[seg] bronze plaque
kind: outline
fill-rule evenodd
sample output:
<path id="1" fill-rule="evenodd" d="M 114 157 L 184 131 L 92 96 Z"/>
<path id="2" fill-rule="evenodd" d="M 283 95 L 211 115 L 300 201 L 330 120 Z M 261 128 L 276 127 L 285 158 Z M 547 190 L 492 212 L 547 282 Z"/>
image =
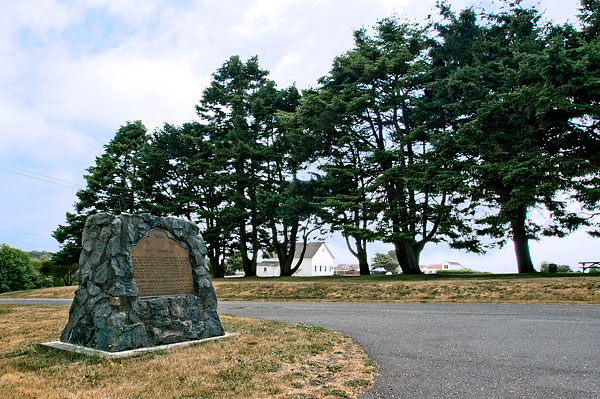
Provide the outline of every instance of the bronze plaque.
<path id="1" fill-rule="evenodd" d="M 150 232 L 149 236 L 144 238 L 136 245 L 129 247 L 133 266 L 134 278 L 139 290 L 139 297 L 188 294 L 194 294 L 192 273 L 188 250 L 182 247 L 174 240 L 168 237 L 166 231 L 155 229 Z"/>

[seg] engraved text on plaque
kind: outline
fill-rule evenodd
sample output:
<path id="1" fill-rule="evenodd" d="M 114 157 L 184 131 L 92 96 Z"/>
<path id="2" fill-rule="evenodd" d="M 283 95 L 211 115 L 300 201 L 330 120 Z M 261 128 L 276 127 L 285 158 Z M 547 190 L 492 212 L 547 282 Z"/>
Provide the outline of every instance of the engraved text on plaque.
<path id="1" fill-rule="evenodd" d="M 145 237 L 136 245 L 131 245 L 130 250 L 134 275 L 134 279 L 139 289 L 139 297 L 152 296 L 194 294 L 192 272 L 188 250 L 182 247 L 174 240 L 168 237 L 166 231 L 155 229 L 150 232 L 149 237 Z"/>

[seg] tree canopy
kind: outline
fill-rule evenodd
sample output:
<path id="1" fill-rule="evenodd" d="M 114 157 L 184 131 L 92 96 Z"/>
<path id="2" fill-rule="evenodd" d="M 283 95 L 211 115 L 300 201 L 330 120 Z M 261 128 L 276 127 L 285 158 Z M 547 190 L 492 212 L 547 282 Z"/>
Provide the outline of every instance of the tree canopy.
<path id="1" fill-rule="evenodd" d="M 578 98 L 577 94 L 581 87 L 581 69 L 576 56 L 579 45 L 573 43 L 572 29 L 543 23 L 536 9 L 527 9 L 511 3 L 509 9 L 500 13 L 476 15 L 472 10 L 463 10 L 458 17 L 443 5 L 441 9 L 446 21 L 437 25 L 441 41 L 432 46 L 433 81 L 429 88 L 432 103 L 444 111 L 437 125 L 448 135 L 441 148 L 459 165 L 467 185 L 470 200 L 482 206 L 477 220 L 479 233 L 496 239 L 502 244 L 507 238 L 513 240 L 519 272 L 534 272 L 527 241 L 542 235 L 564 236 L 586 222 L 581 216 L 569 211 L 569 191 L 575 188 L 575 182 L 589 171 L 585 150 L 586 143 L 594 140 L 589 129 L 581 126 L 580 121 L 588 117 L 586 113 L 589 103 Z M 530 212 L 535 209 L 546 215 L 542 222 L 531 217 Z"/>
<path id="2" fill-rule="evenodd" d="M 597 1 L 582 0 L 579 28 L 545 21 L 537 9 L 506 1 L 500 12 L 453 11 L 448 2 L 439 2 L 440 22 L 426 26 L 384 17 L 373 27 L 355 31 L 353 48 L 335 58 L 329 71 L 315 87 L 300 93 L 294 86 L 280 89 L 255 57 L 245 60 L 233 55 L 216 70 L 196 107 L 198 120 L 177 126 L 167 124 L 149 133 L 141 121 L 129 122 L 120 127 L 86 174 L 87 187 L 77 193 L 76 214 L 67 214 L 67 223 L 53 233 L 62 246 L 52 261 L 75 265 L 85 216 L 94 212 L 145 212 L 183 217 L 200 225 L 207 244 L 209 264 L 214 275 L 223 277 L 228 267 L 224 259 L 239 259 L 247 276 L 254 276 L 260 250 L 278 255 L 282 275 L 293 275 L 300 263 L 293 264 L 297 242 L 307 242 L 316 231 L 340 232 L 360 264 L 361 274 L 369 274 L 367 244 L 374 241 L 392 243 L 394 256 L 405 274 L 420 274 L 419 258 L 427 243 L 446 242 L 453 248 L 484 252 L 490 237 L 495 246 L 513 240 L 519 272 L 534 272 L 528 242 L 544 235 L 561 237 L 584 225 L 599 237 L 600 201 L 600 39 Z"/>
<path id="3" fill-rule="evenodd" d="M 34 266 L 31 259 L 26 252 L 16 248 L 13 248 L 5 244 L 0 244 L 0 292 L 14 291 L 38 288 L 41 286 L 41 276 Z"/>

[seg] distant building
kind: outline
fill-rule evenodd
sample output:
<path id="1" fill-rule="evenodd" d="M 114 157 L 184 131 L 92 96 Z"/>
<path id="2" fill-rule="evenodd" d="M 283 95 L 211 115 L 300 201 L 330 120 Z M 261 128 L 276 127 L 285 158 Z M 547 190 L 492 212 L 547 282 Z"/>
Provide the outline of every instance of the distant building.
<path id="1" fill-rule="evenodd" d="M 264 260 L 258 263 L 256 272 L 258 277 L 280 277 L 280 268 L 278 260 Z"/>
<path id="2" fill-rule="evenodd" d="M 334 273 L 334 256 L 328 246 L 323 242 L 309 242 L 307 245 L 303 260 L 298 270 L 292 276 L 332 276 Z M 262 277 L 276 277 L 280 276 L 280 267 L 278 259 L 271 256 L 273 255 L 267 255 L 261 262 L 257 264 L 257 276 Z M 296 265 L 299 260 L 303 247 L 303 243 L 296 243 L 295 254 L 292 267 Z"/>
<path id="3" fill-rule="evenodd" d="M 371 274 L 374 275 L 384 275 L 388 272 L 387 271 L 386 269 L 382 267 L 377 267 L 379 268 L 371 269 Z"/>
<path id="4" fill-rule="evenodd" d="M 441 264 L 433 264 L 425 266 L 423 265 L 420 266 L 420 270 L 425 274 L 435 274 L 439 271 L 456 270 L 463 270 L 465 269 L 461 264 L 457 262 L 446 261 Z"/>
<path id="5" fill-rule="evenodd" d="M 360 269 L 359 264 L 340 264 L 334 267 L 334 274 L 336 275 L 347 276 L 353 276 L 360 275 Z"/>

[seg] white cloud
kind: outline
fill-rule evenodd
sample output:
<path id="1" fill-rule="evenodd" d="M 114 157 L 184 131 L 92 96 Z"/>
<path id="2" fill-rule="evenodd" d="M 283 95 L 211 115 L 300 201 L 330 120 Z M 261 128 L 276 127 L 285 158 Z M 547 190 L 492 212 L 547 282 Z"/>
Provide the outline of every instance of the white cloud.
<path id="1" fill-rule="evenodd" d="M 47 115 L 57 115 L 57 118 L 66 122 L 75 120 L 100 126 L 113 131 L 121 124 L 128 120 L 142 119 L 148 126 L 158 126 L 165 122 L 175 122 L 180 123 L 194 118 L 194 107 L 206 82 L 195 75 L 192 70 L 193 66 L 187 60 L 178 60 L 142 58 L 135 57 L 131 58 L 121 57 L 119 53 L 98 55 L 92 58 L 70 61 L 55 68 L 52 80 L 56 85 L 47 91 L 58 101 L 45 101 L 43 113 Z M 83 92 L 87 95 L 77 95 Z"/>
<path id="2" fill-rule="evenodd" d="M 2 20 L 8 26 L 24 28 L 28 28 L 41 35 L 45 34 L 48 30 L 63 30 L 71 21 L 77 12 L 64 3 L 54 0 L 25 0 L 17 2 L 9 2 L 3 5 Z"/>
<path id="3" fill-rule="evenodd" d="M 22 0 L 5 2 L 0 19 L 0 155 L 5 162 L 67 180 L 80 181 L 82 173 L 102 151 L 102 145 L 109 141 L 120 124 L 128 120 L 141 119 L 151 129 L 165 122 L 181 123 L 195 118 L 194 107 L 215 70 L 231 55 L 237 54 L 244 58 L 258 54 L 262 68 L 272 70 L 271 77 L 282 87 L 297 82 L 300 89 L 316 85 L 317 78 L 326 74 L 334 57 L 352 47 L 352 30 L 371 25 L 394 12 L 422 20 L 433 8 L 435 0 L 289 0 L 275 1 L 259 0 L 242 2 L 233 0 L 174 2 L 166 0 Z M 1 218 L 17 215 L 28 223 L 26 227 L 47 235 L 35 242 L 22 237 L 12 245 L 28 249 L 53 247 L 49 232 L 64 219 L 64 212 L 69 211 L 75 198 L 71 190 L 1 173 L 0 183 L 11 190 L 0 203 Z M 478 266 L 484 258 L 487 264 L 515 264 L 509 247 L 481 259 L 429 244 L 422 255 L 425 262 L 465 259 L 465 264 Z M 77 33 L 96 28 L 83 23 L 91 18 L 107 25 L 90 36 L 98 43 L 77 42 Z M 353 262 L 343 242 L 332 240 L 340 262 Z M 550 14 L 563 7 L 577 8 L 576 0 L 565 2 L 545 2 Z M 391 249 L 391 245 L 378 243 L 369 246 L 370 256 Z M 457 9 L 471 2 L 462 0 L 452 3 Z M 532 245 L 534 252 L 552 255 Z M 582 252 L 591 245 L 585 243 L 578 251 Z M 561 251 L 568 254 L 570 246 Z"/>
<path id="4" fill-rule="evenodd" d="M 286 8 L 293 4 L 301 4 L 306 7 L 315 7 L 320 0 L 307 1 L 293 0 L 280 0 L 276 1 L 266 0 L 255 0 L 253 3 L 245 12 L 241 23 L 233 27 L 233 31 L 237 34 L 243 37 L 254 35 L 261 34 L 278 30 L 285 26 L 289 28 L 289 15 L 285 19 L 283 15 Z"/>
<path id="5" fill-rule="evenodd" d="M 83 133 L 51 120 L 38 112 L 38 109 L 17 108 L 10 104 L 0 102 L 0 155 L 5 161 L 14 158 L 28 158 L 42 161 L 73 160 L 87 154 L 93 141 Z"/>
<path id="6" fill-rule="evenodd" d="M 167 6 L 169 2 L 165 2 L 157 0 L 85 0 L 84 3 L 87 9 L 105 9 L 109 13 L 122 19 L 128 23 L 132 23 L 138 25 L 142 24 L 151 18 L 155 17 L 159 10 Z"/>

